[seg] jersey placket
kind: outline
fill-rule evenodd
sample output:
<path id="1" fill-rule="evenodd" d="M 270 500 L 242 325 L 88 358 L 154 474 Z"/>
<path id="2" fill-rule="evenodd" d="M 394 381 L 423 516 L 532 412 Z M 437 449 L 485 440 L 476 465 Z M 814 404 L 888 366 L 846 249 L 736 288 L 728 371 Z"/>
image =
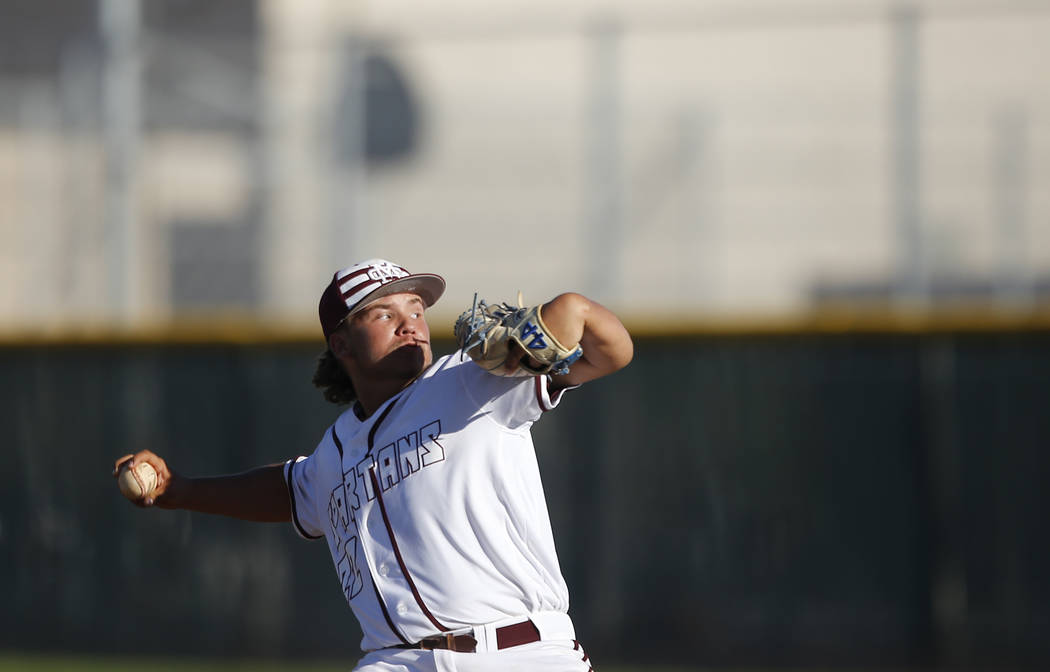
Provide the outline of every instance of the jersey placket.
<path id="1" fill-rule="evenodd" d="M 395 525 L 388 514 L 383 497 L 384 490 L 376 473 L 377 466 L 373 451 L 380 426 L 396 403 L 396 398 L 380 415 L 369 432 L 367 451 L 364 459 L 359 462 L 356 469 L 369 504 L 359 512 L 362 550 L 368 566 L 376 599 L 387 623 L 400 641 L 406 644 L 416 641 L 423 636 L 409 636 L 408 631 L 430 634 L 435 629 L 444 633 L 450 630 L 434 617 L 420 595 L 398 546 Z"/>
<path id="2" fill-rule="evenodd" d="M 402 643 L 407 644 L 413 641 L 406 633 L 410 630 L 420 627 L 425 619 L 414 606 L 411 589 L 399 566 L 396 555 L 387 537 L 386 528 L 378 503 L 378 498 L 370 480 L 368 488 L 371 492 L 369 505 L 361 511 L 362 516 L 359 531 L 361 535 L 361 549 L 365 559 L 374 596 L 386 622 L 395 637 Z M 369 480 L 371 471 L 362 475 Z"/>
<path id="3" fill-rule="evenodd" d="M 402 631 L 411 628 L 417 633 L 431 634 L 434 630 L 447 633 L 450 629 L 439 622 L 427 607 L 414 582 L 398 546 L 396 534 L 387 513 L 374 471 L 371 471 L 372 484 L 376 489 L 376 500 L 387 543 L 378 542 L 382 555 L 376 554 L 376 560 L 379 561 L 376 581 L 378 593 L 388 595 L 396 600 L 392 617 L 403 622 Z M 376 523 L 375 542 L 383 533 L 379 528 L 379 519 Z M 411 639 L 415 640 L 420 639 L 421 635 Z M 371 527 L 368 533 L 373 536 Z"/>

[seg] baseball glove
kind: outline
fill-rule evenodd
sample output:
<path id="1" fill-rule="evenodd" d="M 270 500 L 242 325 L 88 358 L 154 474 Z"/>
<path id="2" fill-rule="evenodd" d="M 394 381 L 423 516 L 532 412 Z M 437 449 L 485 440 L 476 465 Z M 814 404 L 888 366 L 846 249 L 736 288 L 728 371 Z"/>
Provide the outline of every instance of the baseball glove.
<path id="1" fill-rule="evenodd" d="M 549 374 L 559 375 L 568 373 L 570 365 L 582 356 L 583 350 L 579 344 L 567 348 L 558 341 L 543 322 L 540 313 L 540 305 L 524 308 L 520 291 L 516 308 L 507 303 L 490 305 L 475 296 L 472 308 L 462 313 L 455 323 L 454 332 L 460 348 L 485 370 L 499 376 L 533 376 Z M 517 343 L 528 354 L 513 371 L 508 372 L 504 366 L 513 343 Z"/>

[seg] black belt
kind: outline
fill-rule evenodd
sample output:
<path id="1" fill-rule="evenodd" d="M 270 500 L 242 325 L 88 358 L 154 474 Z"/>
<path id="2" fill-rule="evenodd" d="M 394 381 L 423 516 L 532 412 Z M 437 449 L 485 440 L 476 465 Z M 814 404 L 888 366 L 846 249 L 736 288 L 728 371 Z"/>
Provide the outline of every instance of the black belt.
<path id="1" fill-rule="evenodd" d="M 461 652 L 476 653 L 477 641 L 471 634 L 464 634 L 458 635 L 446 634 L 425 638 L 413 644 L 404 644 L 398 645 L 394 648 L 431 650 L 440 649 Z M 505 649 L 529 643 L 540 641 L 540 634 L 534 623 L 530 619 L 519 623 L 501 627 L 496 629 L 497 649 Z"/>

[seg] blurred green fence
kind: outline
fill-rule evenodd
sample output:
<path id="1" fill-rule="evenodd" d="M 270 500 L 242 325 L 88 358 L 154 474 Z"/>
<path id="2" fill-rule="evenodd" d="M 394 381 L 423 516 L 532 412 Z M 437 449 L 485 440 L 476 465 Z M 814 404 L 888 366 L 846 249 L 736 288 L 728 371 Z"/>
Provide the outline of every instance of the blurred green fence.
<path id="1" fill-rule="evenodd" d="M 634 363 L 627 370 L 574 392 L 534 429 L 557 541 L 579 635 L 599 663 L 640 661 L 704 665 L 1043 665 L 1050 663 L 1050 544 L 1045 533 L 1050 469 L 1050 332 L 742 335 L 640 340 Z M 109 474 L 115 457 L 149 446 L 187 474 L 223 474 L 309 452 L 338 412 L 309 385 L 316 345 L 267 345 L 8 345 L 0 348 L 0 422 L 6 447 L 0 454 L 0 563 L 6 607 L 0 617 L 0 650 L 357 659 L 360 637 L 323 544 L 300 541 L 289 526 L 252 524 L 182 512 L 137 510 L 121 498 Z"/>

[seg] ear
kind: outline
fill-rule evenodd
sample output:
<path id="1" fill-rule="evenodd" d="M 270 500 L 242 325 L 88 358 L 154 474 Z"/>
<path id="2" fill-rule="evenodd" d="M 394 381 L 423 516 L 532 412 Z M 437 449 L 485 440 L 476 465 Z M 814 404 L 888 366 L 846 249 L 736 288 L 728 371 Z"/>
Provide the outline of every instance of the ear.
<path id="1" fill-rule="evenodd" d="M 329 347 L 337 359 L 352 358 L 352 353 L 348 336 L 344 329 L 337 329 L 329 338 Z"/>

